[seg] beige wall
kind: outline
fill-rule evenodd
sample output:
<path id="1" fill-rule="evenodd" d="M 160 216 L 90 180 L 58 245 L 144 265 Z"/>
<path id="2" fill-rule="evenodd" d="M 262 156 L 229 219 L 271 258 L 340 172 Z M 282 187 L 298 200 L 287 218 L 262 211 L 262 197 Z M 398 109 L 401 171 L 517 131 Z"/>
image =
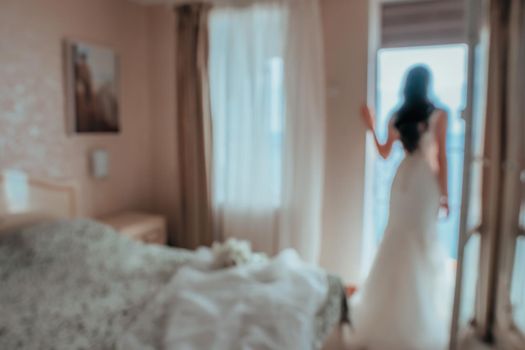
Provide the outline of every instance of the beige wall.
<path id="1" fill-rule="evenodd" d="M 23 170 L 34 176 L 58 179 L 75 179 L 81 187 L 82 207 L 85 215 L 98 215 L 129 208 L 148 209 L 152 206 L 151 132 L 149 82 L 148 45 L 148 13 L 141 7 L 124 0 L 1 0 L 0 6 L 0 170 L 15 168 Z M 66 37 L 111 47 L 118 53 L 120 62 L 120 93 L 121 133 L 117 135 L 98 135 L 66 136 L 62 58 L 62 41 Z M 111 157 L 110 177 L 103 180 L 95 180 L 89 177 L 87 152 L 96 147 L 108 148 Z"/>
<path id="2" fill-rule="evenodd" d="M 154 210 L 168 217 L 168 224 L 171 230 L 175 230 L 177 221 L 179 217 L 179 207 L 178 170 L 176 120 L 176 84 L 175 75 L 176 63 L 175 59 L 176 41 L 176 18 L 171 7 L 160 5 L 148 8 L 150 28 L 150 58 L 151 106 L 153 134 L 152 144 L 153 150 L 152 158 L 153 162 L 153 190 Z"/>
<path id="3" fill-rule="evenodd" d="M 362 240 L 365 161 L 365 130 L 359 119 L 359 105 L 366 100 L 367 82 L 368 14 L 368 0 L 322 0 L 322 13 L 324 25 L 325 61 L 328 87 L 326 145 L 326 164 L 321 263 L 323 267 L 342 276 L 346 282 L 355 282 L 359 280 L 361 269 Z"/>

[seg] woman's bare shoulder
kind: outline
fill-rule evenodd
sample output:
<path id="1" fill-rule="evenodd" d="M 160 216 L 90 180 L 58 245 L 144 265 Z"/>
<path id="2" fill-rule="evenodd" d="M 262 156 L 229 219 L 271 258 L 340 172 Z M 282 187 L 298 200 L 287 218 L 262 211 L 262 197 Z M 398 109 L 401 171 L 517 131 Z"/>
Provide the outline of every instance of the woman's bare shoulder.
<path id="1" fill-rule="evenodd" d="M 436 108 L 433 113 L 432 117 L 431 118 L 431 123 L 438 127 L 445 126 L 447 125 L 448 119 L 448 112 L 445 110 L 440 108 Z"/>
<path id="2" fill-rule="evenodd" d="M 435 134 L 438 139 L 445 137 L 448 127 L 448 114 L 446 110 L 442 109 L 436 109 L 433 114 L 432 119 L 433 129 Z"/>
<path id="3" fill-rule="evenodd" d="M 434 112 L 434 115 L 436 119 L 448 119 L 448 112 L 444 109 L 440 108 L 436 108 Z"/>

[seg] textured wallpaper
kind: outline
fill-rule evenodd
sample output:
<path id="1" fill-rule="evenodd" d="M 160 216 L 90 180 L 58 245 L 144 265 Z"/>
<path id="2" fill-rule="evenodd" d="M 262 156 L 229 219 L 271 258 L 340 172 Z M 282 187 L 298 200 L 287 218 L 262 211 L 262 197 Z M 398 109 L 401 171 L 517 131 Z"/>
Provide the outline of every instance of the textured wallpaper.
<path id="1" fill-rule="evenodd" d="M 149 208 L 151 204 L 151 166 L 149 86 L 148 29 L 147 12 L 141 7 L 122 0 L 2 0 L 0 4 L 0 169 L 14 168 L 28 172 L 32 176 L 55 179 L 75 180 L 81 191 L 81 206 L 85 214 L 102 214 L 128 208 Z M 120 134 L 92 134 L 68 135 L 66 125 L 63 59 L 63 41 L 66 37 L 111 47 L 118 53 L 120 65 L 120 117 L 122 128 Z M 110 155 L 110 177 L 103 180 L 95 180 L 89 176 L 88 153 L 95 148 L 106 148 Z"/>

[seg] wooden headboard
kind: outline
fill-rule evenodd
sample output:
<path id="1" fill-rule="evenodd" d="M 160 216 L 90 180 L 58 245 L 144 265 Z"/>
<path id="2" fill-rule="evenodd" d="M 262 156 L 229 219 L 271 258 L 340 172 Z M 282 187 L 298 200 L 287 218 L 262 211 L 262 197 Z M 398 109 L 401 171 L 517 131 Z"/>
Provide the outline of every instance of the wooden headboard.
<path id="1" fill-rule="evenodd" d="M 7 215 L 33 212 L 35 213 L 48 215 L 58 218 L 72 218 L 78 215 L 77 200 L 75 186 L 71 183 L 64 183 L 29 177 L 24 173 L 16 171 L 7 171 L 0 175 L 0 217 Z"/>

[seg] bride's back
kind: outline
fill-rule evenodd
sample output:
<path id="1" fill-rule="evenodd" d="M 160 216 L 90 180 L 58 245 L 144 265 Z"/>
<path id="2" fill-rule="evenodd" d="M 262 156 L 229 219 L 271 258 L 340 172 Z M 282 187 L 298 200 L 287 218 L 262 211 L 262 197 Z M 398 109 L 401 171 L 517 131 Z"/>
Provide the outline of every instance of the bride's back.
<path id="1" fill-rule="evenodd" d="M 398 169 L 391 188 L 390 205 L 389 224 L 397 227 L 401 226 L 405 228 L 411 227 L 415 228 L 426 227 L 432 227 L 435 223 L 436 218 L 439 208 L 439 201 L 440 195 L 439 186 L 437 180 L 437 155 L 438 149 L 436 141 L 435 129 L 436 121 L 439 116 L 439 112 L 437 109 L 429 119 L 426 129 L 421 135 L 418 144 L 417 149 L 407 154 L 401 163 Z"/>

